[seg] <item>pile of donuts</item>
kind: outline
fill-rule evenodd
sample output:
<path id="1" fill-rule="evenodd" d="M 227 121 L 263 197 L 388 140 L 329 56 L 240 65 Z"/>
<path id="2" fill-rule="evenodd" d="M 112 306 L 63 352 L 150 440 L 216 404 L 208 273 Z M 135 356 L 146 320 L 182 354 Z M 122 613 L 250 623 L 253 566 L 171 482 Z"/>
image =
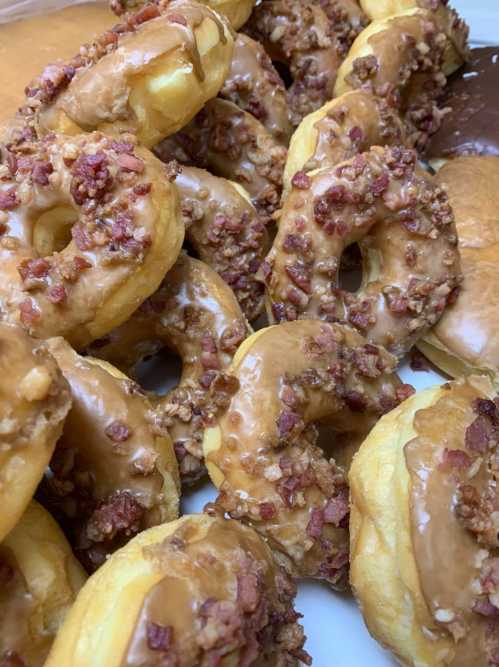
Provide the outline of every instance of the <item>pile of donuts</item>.
<path id="1" fill-rule="evenodd" d="M 339 591 L 351 585 L 371 634 L 404 665 L 423 667 L 489 667 L 499 664 L 499 348 L 495 324 L 499 322 L 499 49 L 469 50 L 467 26 L 444 0 L 111 0 L 120 22 L 65 62 L 52 63 L 26 87 L 25 99 L 0 141 L 0 667 L 282 667 L 312 663 L 294 603 L 298 578 L 320 579 Z M 429 359 L 451 381 L 417 393 L 396 374 L 410 352 L 414 368 L 425 369 Z M 163 368 L 159 379 L 166 392 L 146 390 L 141 369 L 165 349 L 181 358 L 182 374 L 171 382 Z M 179 516 L 181 495 L 209 476 L 219 495 L 201 514 Z M 362 273 L 361 283 L 348 288 L 345 276 Z"/>

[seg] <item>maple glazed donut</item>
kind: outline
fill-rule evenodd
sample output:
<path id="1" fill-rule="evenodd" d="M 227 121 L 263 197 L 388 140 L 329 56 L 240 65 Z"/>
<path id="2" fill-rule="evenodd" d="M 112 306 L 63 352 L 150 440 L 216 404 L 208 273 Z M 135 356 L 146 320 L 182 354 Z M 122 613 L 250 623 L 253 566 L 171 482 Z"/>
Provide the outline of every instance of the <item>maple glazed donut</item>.
<path id="1" fill-rule="evenodd" d="M 271 544 L 293 575 L 325 579 L 334 587 L 341 588 L 345 585 L 348 566 L 348 488 L 344 471 L 316 445 L 317 432 L 313 422 L 326 420 L 332 433 L 367 433 L 379 416 L 394 406 L 410 389 L 406 386 L 401 386 L 394 372 L 396 359 L 382 348 L 371 344 L 349 327 L 312 320 L 283 324 L 258 331 L 240 346 L 228 371 L 237 381 L 238 387 L 227 407 L 205 432 L 203 445 L 206 463 L 211 479 L 219 490 L 217 504 L 233 517 L 250 522 Z"/>
<path id="2" fill-rule="evenodd" d="M 201 261 L 183 255 L 167 275 L 160 289 L 139 308 L 127 322 L 91 347 L 90 352 L 132 375 L 138 362 L 165 347 L 175 350 L 182 360 L 182 376 L 177 387 L 155 401 L 154 423 L 160 433 L 171 434 L 179 464 L 183 484 L 192 483 L 205 474 L 202 449 L 202 441 L 205 424 L 210 423 L 217 411 L 225 405 L 232 383 L 224 374 L 235 352 L 248 333 L 248 326 L 232 291 L 216 273 Z"/>
<path id="3" fill-rule="evenodd" d="M 40 499 L 60 521 L 70 539 L 75 552 L 87 569 L 92 570 L 101 565 L 107 556 L 143 529 L 177 518 L 179 502 L 178 483 L 178 469 L 171 440 L 166 433 L 161 436 L 155 433 L 151 405 L 138 386 L 109 364 L 97 359 L 78 356 L 63 338 L 53 338 L 47 344 L 70 387 L 73 402 L 40 492 Z"/>
<path id="4" fill-rule="evenodd" d="M 0 516 L 0 542 L 18 521 L 31 499 L 50 459 L 62 430 L 63 424 L 71 405 L 71 398 L 68 386 L 44 343 L 31 339 L 23 329 L 0 322 L 0 369 L 6 381 L 2 382 L 0 390 L 0 501 L 2 505 Z"/>
<path id="5" fill-rule="evenodd" d="M 78 592 L 85 582 L 86 576 L 73 554 L 61 530 L 49 514 L 36 502 L 32 501 L 15 527 L 0 544 L 0 664 L 4 667 L 43 667 L 55 636 Z"/>
<path id="6" fill-rule="evenodd" d="M 386 100 L 388 104 L 401 112 L 407 127 L 411 143 L 419 148 L 423 148 L 431 135 L 439 128 L 443 112 L 438 108 L 438 100 L 444 89 L 447 79 L 463 62 L 465 56 L 454 49 L 449 49 L 450 39 L 428 11 L 413 9 L 397 15 L 374 21 L 357 37 L 339 70 L 335 88 L 335 97 L 351 90 L 360 89 L 367 90 Z"/>
<path id="7" fill-rule="evenodd" d="M 105 33 L 92 44 L 83 46 L 72 61 L 49 66 L 27 89 L 25 105 L 20 112 L 26 126 L 22 131 L 20 142 L 30 128 L 41 135 L 53 131 L 73 134 L 83 131 L 100 130 L 116 134 L 124 130 L 133 132 L 142 144 L 149 147 L 184 126 L 221 87 L 229 71 L 233 48 L 233 37 L 227 21 L 205 6 L 189 0 L 162 1 L 156 4 L 148 4 L 127 17 L 126 22 Z"/>
<path id="8" fill-rule="evenodd" d="M 441 320 L 418 342 L 418 346 L 437 367 L 453 377 L 475 373 L 485 373 L 497 384 L 499 375 L 499 342 L 497 338 L 497 321 L 499 309 L 499 269 L 497 259 L 499 247 L 499 157 L 461 157 L 448 161 L 437 174 L 437 180 L 446 191 L 455 216 L 463 277 L 461 293 L 458 300 L 446 310 Z"/>
<path id="9" fill-rule="evenodd" d="M 167 138 L 156 147 L 155 152 L 165 162 L 176 160 L 182 164 L 192 165 L 208 169 L 217 175 L 226 178 L 242 185 L 248 193 L 261 217 L 267 221 L 279 206 L 282 189 L 282 180 L 287 151 L 265 128 L 255 117 L 239 108 L 231 102 L 217 98 L 209 101 L 198 115 L 185 127 L 179 132 Z"/>
<path id="10" fill-rule="evenodd" d="M 206 5 L 228 19 L 234 29 L 237 30 L 247 22 L 255 3 L 255 0 L 197 0 L 202 4 Z M 144 4 L 143 0 L 110 0 L 111 9 L 119 16 L 127 11 L 132 10 Z M 158 0 L 152 0 L 153 4 L 158 4 Z"/>
<path id="11" fill-rule="evenodd" d="M 147 150 L 134 144 L 134 140 L 129 134 L 116 141 L 99 133 L 71 137 L 51 135 L 33 144 L 3 151 L 4 160 L 0 167 L 0 262 L 1 268 L 0 309 L 8 319 L 22 324 L 36 337 L 65 336 L 76 348 L 104 334 L 123 321 L 157 288 L 163 276 L 177 258 L 184 235 L 176 190 L 166 177 L 164 166 Z"/>
<path id="12" fill-rule="evenodd" d="M 497 490 L 499 418 L 498 400 L 488 379 L 476 375 L 452 383 L 428 389 L 412 397 L 379 421 L 355 456 L 349 477 L 351 488 L 351 582 L 371 634 L 386 647 L 392 650 L 401 664 L 416 667 L 492 667 L 499 664 L 499 498 Z"/>
<path id="13" fill-rule="evenodd" d="M 270 667 L 285 666 L 298 667 L 300 660 L 311 665 L 311 660 L 303 649 L 304 635 L 293 607 L 296 587 L 274 561 L 270 549 L 255 532 L 239 523 L 214 516 L 190 515 L 172 523 L 152 528 L 136 537 L 124 548 L 115 554 L 88 580 L 59 633 L 45 667 L 68 665 L 75 667 L 137 667 L 145 665 L 219 666 L 264 664 Z"/>
<path id="14" fill-rule="evenodd" d="M 215 270 L 232 289 L 244 313 L 249 321 L 256 319 L 264 310 L 264 287 L 257 277 L 257 272 L 270 246 L 269 239 L 265 226 L 251 203 L 249 196 L 239 184 L 211 175 L 208 171 L 192 167 L 182 167 L 175 180 L 181 199 L 181 210 L 186 229 L 186 237 L 202 261 Z"/>
<path id="15" fill-rule="evenodd" d="M 336 165 L 370 149 L 372 146 L 401 145 L 405 144 L 405 134 L 403 124 L 397 111 L 389 107 L 385 100 L 376 97 L 366 91 L 359 90 L 347 93 L 327 103 L 317 111 L 305 117 L 293 135 L 290 144 L 284 174 L 284 183 L 285 197 L 289 190 L 294 176 L 299 181 L 302 172 L 306 173 L 319 168 Z"/>
<path id="16" fill-rule="evenodd" d="M 333 97 L 336 75 L 340 64 L 354 39 L 365 24 L 365 18 L 357 3 L 352 0 L 320 0 L 304 3 L 299 0 L 268 0 L 257 5 L 244 29 L 251 36 L 262 43 L 271 59 L 288 66 L 293 83 L 287 92 L 293 126 L 297 126 L 303 117 L 317 109 Z"/>
<path id="17" fill-rule="evenodd" d="M 382 345 L 401 358 L 412 346 L 441 316 L 445 308 L 456 296 L 460 278 L 456 231 L 452 211 L 444 190 L 418 165 L 415 151 L 398 147 L 374 148 L 337 166 L 318 170 L 294 179 L 294 186 L 284 203 L 277 234 L 272 249 L 260 269 L 267 286 L 269 314 L 276 321 L 316 318 L 332 321 L 343 321 L 355 327 L 372 342 Z M 364 264 L 362 286 L 354 293 L 339 288 L 338 275 L 341 257 L 346 246 L 359 242 Z"/>

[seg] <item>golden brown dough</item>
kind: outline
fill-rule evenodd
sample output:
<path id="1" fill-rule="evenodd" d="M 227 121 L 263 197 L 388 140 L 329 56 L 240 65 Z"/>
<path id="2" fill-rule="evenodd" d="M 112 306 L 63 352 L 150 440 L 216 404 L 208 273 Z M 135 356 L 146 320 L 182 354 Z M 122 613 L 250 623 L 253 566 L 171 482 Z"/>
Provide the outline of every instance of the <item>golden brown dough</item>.
<path id="1" fill-rule="evenodd" d="M 497 490 L 499 414 L 498 400 L 487 378 L 472 376 L 455 382 L 428 389 L 412 397 L 380 420 L 355 456 L 349 477 L 351 488 L 351 582 L 370 631 L 377 640 L 392 650 L 401 664 L 413 667 L 492 667 L 499 662 L 499 496 Z"/>
<path id="2" fill-rule="evenodd" d="M 166 139 L 156 147 L 155 152 L 165 162 L 175 159 L 184 164 L 207 168 L 215 174 L 239 183 L 246 189 L 263 220 L 267 221 L 279 206 L 283 173 L 287 152 L 285 148 L 275 140 L 259 121 L 250 114 L 240 109 L 234 103 L 220 99 L 213 99 L 205 105 L 204 109 L 194 118 L 192 122 L 176 134 Z"/>
<path id="3" fill-rule="evenodd" d="M 184 235 L 176 190 L 166 177 L 164 167 L 148 150 L 138 146 L 131 135 L 124 135 L 118 140 L 96 133 L 71 137 L 53 134 L 38 142 L 3 148 L 0 169 L 0 307 L 9 320 L 22 323 L 35 337 L 46 338 L 53 335 L 63 335 L 78 348 L 104 334 L 125 320 L 158 286 L 163 276 L 177 258 Z"/>
<path id="4" fill-rule="evenodd" d="M 202 262 L 183 255 L 167 275 L 160 289 L 141 306 L 126 323 L 92 346 L 91 353 L 112 363 L 133 376 L 135 367 L 139 361 L 165 347 L 172 349 L 182 358 L 182 376 L 178 386 L 155 401 L 155 425 L 159 432 L 171 435 L 179 463 L 182 483 L 192 483 L 205 474 L 202 450 L 202 439 L 205 426 L 211 422 L 218 410 L 226 404 L 233 384 L 225 374 L 236 350 L 248 333 L 248 325 L 231 290 L 215 272 Z"/>
<path id="5" fill-rule="evenodd" d="M 71 397 L 67 384 L 45 344 L 30 338 L 21 328 L 0 322 L 0 372 L 3 379 L 0 388 L 0 542 L 20 518 L 31 499 L 50 459 L 62 430 L 64 420 L 71 406 Z"/>
<path id="6" fill-rule="evenodd" d="M 62 338 L 54 338 L 47 343 L 70 387 L 73 402 L 39 496 L 64 526 L 76 553 L 88 570 L 96 569 L 113 552 L 141 530 L 177 518 L 179 509 L 178 470 L 172 443 L 167 433 L 160 436 L 155 433 L 151 405 L 138 386 L 109 364 L 90 357 L 79 357 Z"/>
<path id="7" fill-rule="evenodd" d="M 350 434 L 367 433 L 379 416 L 397 404 L 412 388 L 401 386 L 394 372 L 396 360 L 382 348 L 367 343 L 363 337 L 348 327 L 310 319 L 262 329 L 246 340 L 239 349 L 228 372 L 237 380 L 237 389 L 229 404 L 204 435 L 203 449 L 210 477 L 219 490 L 217 504 L 232 516 L 249 522 L 267 539 L 294 576 L 324 579 L 337 589 L 345 586 L 348 568 L 348 489 L 345 473 L 316 446 L 317 432 L 313 423 L 327 419 L 332 440 L 335 432 Z"/>
<path id="8" fill-rule="evenodd" d="M 25 104 L 10 134 L 11 140 L 20 141 L 28 131 L 43 135 L 52 131 L 73 134 L 83 131 L 99 130 L 118 134 L 124 130 L 135 133 L 142 144 L 149 147 L 184 126 L 221 87 L 229 71 L 233 48 L 233 37 L 227 21 L 208 8 L 190 0 L 161 1 L 157 4 L 148 4 L 126 18 L 126 22 L 105 33 L 92 44 L 82 46 L 78 55 L 69 62 L 51 65 L 28 87 Z"/>
<path id="9" fill-rule="evenodd" d="M 0 664 L 4 667 L 42 667 L 57 632 L 86 578 L 81 567 L 73 555 L 64 535 L 49 514 L 33 500 L 15 527 L 0 544 Z"/>
<path id="10" fill-rule="evenodd" d="M 293 608 L 294 585 L 274 562 L 270 550 L 255 532 L 239 523 L 205 515 L 191 515 L 174 522 L 145 531 L 112 557 L 87 583 L 81 592 L 56 641 L 45 667 L 103 667 L 141 667 L 145 665 L 176 665 L 180 667 L 197 667 L 201 665 L 238 666 L 298 667 L 299 660 L 311 665 L 310 659 L 303 649 L 304 635 Z"/>
<path id="11" fill-rule="evenodd" d="M 447 309 L 442 319 L 418 344 L 427 357 L 440 368 L 453 377 L 473 373 L 486 373 L 496 384 L 499 371 L 499 341 L 497 335 L 499 320 L 499 267 L 497 259 L 499 250 L 499 157 L 464 157 L 449 161 L 437 174 L 437 180 L 446 191 L 454 213 L 459 241 L 463 279 L 459 300 Z"/>
<path id="12" fill-rule="evenodd" d="M 415 151 L 399 147 L 375 148 L 337 166 L 327 167 L 308 174 L 300 171 L 293 181 L 293 188 L 284 203 L 274 244 L 260 271 L 266 281 L 270 315 L 277 321 L 313 318 L 347 322 L 360 331 L 372 342 L 383 345 L 400 358 L 440 318 L 445 308 L 456 296 L 460 278 L 456 231 L 452 211 L 445 192 L 418 164 Z M 347 246 L 359 241 L 364 261 L 363 281 L 358 291 L 352 293 L 340 288 L 338 278 L 341 255 Z"/>

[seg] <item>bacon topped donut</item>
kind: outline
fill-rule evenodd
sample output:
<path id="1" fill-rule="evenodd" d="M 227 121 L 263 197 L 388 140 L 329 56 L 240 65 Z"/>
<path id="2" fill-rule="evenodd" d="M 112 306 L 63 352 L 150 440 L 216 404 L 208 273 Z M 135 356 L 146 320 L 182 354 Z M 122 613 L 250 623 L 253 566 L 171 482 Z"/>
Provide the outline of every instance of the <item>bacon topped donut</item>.
<path id="1" fill-rule="evenodd" d="M 219 490 L 217 504 L 232 516 L 249 522 L 270 541 L 293 575 L 324 579 L 338 589 L 345 585 L 348 566 L 348 488 L 344 472 L 317 447 L 317 431 L 313 422 L 327 421 L 331 435 L 367 433 L 378 417 L 398 403 L 411 389 L 400 384 L 394 372 L 396 360 L 382 348 L 371 344 L 349 327 L 312 320 L 305 320 L 262 329 L 246 340 L 239 349 L 228 372 L 237 380 L 238 389 L 213 426 L 205 431 L 203 447 L 210 477 Z"/>
<path id="2" fill-rule="evenodd" d="M 274 561 L 270 549 L 255 532 L 239 523 L 215 516 L 191 515 L 172 523 L 152 528 L 138 536 L 112 557 L 88 580 L 59 633 L 45 667 L 103 667 L 137 667 L 166 665 L 186 667 L 244 665 L 248 666 L 295 667 L 301 664 L 311 665 L 311 659 L 303 649 L 305 638 L 293 605 L 296 589 L 285 573 Z"/>
<path id="3" fill-rule="evenodd" d="M 162 0 L 157 3 L 150 3 L 127 17 L 126 22 L 105 33 L 92 44 L 82 46 L 79 53 L 70 62 L 51 65 L 28 87 L 25 105 L 20 111 L 21 131 L 15 127 L 10 134 L 19 142 L 30 132 L 43 134 L 51 131 L 75 134 L 82 131 L 100 130 L 116 134 L 124 130 L 135 133 L 143 145 L 152 146 L 187 123 L 221 87 L 229 71 L 233 47 L 233 38 L 227 21 L 207 7 L 190 0 Z"/>
<path id="4" fill-rule="evenodd" d="M 488 379 L 476 375 L 466 379 L 431 388 L 414 396 L 379 421 L 357 453 L 349 475 L 352 501 L 351 527 L 351 582 L 371 633 L 394 652 L 401 663 L 413 667 L 492 667 L 499 664 L 499 495 L 497 485 L 499 469 L 499 402 Z"/>
<path id="5" fill-rule="evenodd" d="M 453 213 L 444 190 L 418 165 L 415 152 L 401 147 L 374 148 L 337 166 L 295 176 L 292 190 L 284 203 L 278 231 L 273 247 L 260 269 L 267 285 L 271 315 L 277 322 L 302 318 L 318 317 L 328 321 L 345 321 L 357 328 L 372 342 L 383 345 L 400 358 L 439 319 L 445 308 L 456 296 L 459 283 L 459 259 Z M 340 289 L 338 279 L 341 256 L 346 247 L 359 241 L 364 260 L 363 282 L 359 290 L 353 293 Z"/>
<path id="6" fill-rule="evenodd" d="M 176 260 L 185 236 L 175 188 L 167 179 L 163 165 L 147 150 L 137 146 L 129 134 L 115 140 L 100 133 L 70 137 L 50 135 L 32 144 L 5 149 L 0 172 L 0 308 L 7 318 L 23 325 L 36 337 L 64 336 L 75 346 L 81 346 L 104 334 L 123 321 L 157 288 L 164 274 Z"/>
<path id="7" fill-rule="evenodd" d="M 171 440 L 166 433 L 161 436 L 155 433 L 153 416 L 150 403 L 137 385 L 109 364 L 89 357 L 81 357 L 61 338 L 49 339 L 47 344 L 69 384 L 73 402 L 40 492 L 40 499 L 57 517 L 68 535 L 77 555 L 88 570 L 93 570 L 102 564 L 107 556 L 144 528 L 177 518 L 179 501 L 178 486 L 178 469 Z"/>
<path id="8" fill-rule="evenodd" d="M 224 373 L 229 365 L 236 350 L 248 333 L 248 325 L 231 290 L 215 272 L 202 262 L 183 255 L 167 275 L 160 289 L 141 306 L 127 322 L 91 347 L 91 353 L 112 363 L 132 375 L 138 362 L 165 347 L 173 349 L 182 358 L 182 377 L 177 387 L 155 401 L 154 421 L 159 433 L 171 434 L 179 463 L 181 478 L 184 484 L 194 482 L 205 473 L 202 450 L 202 439 L 205 426 L 226 403 L 234 384 Z"/>

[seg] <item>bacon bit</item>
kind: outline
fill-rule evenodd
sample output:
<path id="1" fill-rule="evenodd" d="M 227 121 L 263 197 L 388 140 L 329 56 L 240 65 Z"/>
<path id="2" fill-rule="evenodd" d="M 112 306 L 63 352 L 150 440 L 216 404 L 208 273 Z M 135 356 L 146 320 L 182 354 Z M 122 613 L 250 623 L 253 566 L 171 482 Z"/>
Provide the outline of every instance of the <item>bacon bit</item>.
<path id="1" fill-rule="evenodd" d="M 317 539 L 321 536 L 324 525 L 324 514 L 323 510 L 317 508 L 313 508 L 310 514 L 310 519 L 307 525 L 306 531 L 308 536 L 313 539 Z"/>
<path id="2" fill-rule="evenodd" d="M 124 442 L 130 438 L 131 434 L 130 430 L 127 425 L 123 422 L 119 420 L 115 420 L 105 428 L 105 433 L 107 437 L 114 442 Z"/>
<path id="3" fill-rule="evenodd" d="M 47 294 L 47 298 L 52 304 L 57 305 L 61 304 L 66 301 L 67 297 L 67 293 L 65 287 L 61 284 L 56 284 L 48 290 Z"/>
<path id="4" fill-rule="evenodd" d="M 466 430 L 465 435 L 465 447 L 471 451 L 482 454 L 487 451 L 488 444 L 492 429 L 492 425 L 486 416 L 480 415 L 474 420 Z"/>
<path id="5" fill-rule="evenodd" d="M 247 613 L 251 613 L 255 611 L 260 601 L 261 596 L 258 583 L 259 583 L 255 574 L 243 574 L 237 576 L 237 599 L 240 604 L 243 611 Z"/>
<path id="6" fill-rule="evenodd" d="M 75 256 L 73 259 L 73 264 L 76 270 L 78 271 L 82 271 L 92 267 L 92 265 L 86 258 L 79 256 Z"/>
<path id="7" fill-rule="evenodd" d="M 360 143 L 363 139 L 364 135 L 362 130 L 359 126 L 355 126 L 350 129 L 349 133 L 349 137 L 352 142 L 356 143 Z"/>
<path id="8" fill-rule="evenodd" d="M 32 171 L 32 177 L 33 181 L 39 185 L 44 186 L 49 185 L 49 177 L 54 171 L 53 165 L 49 161 L 45 162 L 40 161 L 36 161 L 33 166 Z"/>
<path id="9" fill-rule="evenodd" d="M 499 609 L 492 604 L 489 600 L 477 600 L 474 604 L 472 610 L 473 612 L 482 616 L 489 617 L 499 617 Z"/>
<path id="10" fill-rule="evenodd" d="M 124 142 L 117 141 L 113 141 L 110 146 L 110 148 L 119 154 L 128 153 L 133 153 L 135 148 L 133 143 L 122 141 Z"/>
<path id="11" fill-rule="evenodd" d="M 23 281 L 35 278 L 41 279 L 47 276 L 50 270 L 51 266 L 49 262 L 43 258 L 35 258 L 37 259 L 23 260 L 17 268 L 20 275 Z"/>
<path id="12" fill-rule="evenodd" d="M 159 9 L 156 5 L 152 4 L 147 4 L 136 12 L 131 18 L 133 25 L 138 26 L 161 15 Z"/>
<path id="13" fill-rule="evenodd" d="M 168 13 L 167 18 L 171 23 L 174 23 L 179 24 L 185 27 L 188 25 L 187 20 L 182 15 L 178 14 L 169 14 Z"/>
<path id="14" fill-rule="evenodd" d="M 276 302 L 272 304 L 272 314 L 277 323 L 287 320 L 286 313 L 286 305 L 282 302 Z"/>
<path id="15" fill-rule="evenodd" d="M 207 370 L 220 370 L 220 361 L 218 357 L 218 352 L 216 343 L 211 333 L 206 331 L 202 338 L 201 345 L 202 350 L 201 357 L 201 365 Z"/>
<path id="16" fill-rule="evenodd" d="M 445 448 L 443 455 L 443 459 L 442 463 L 440 467 L 444 468 L 449 467 L 459 469 L 464 469 L 468 468 L 471 464 L 471 458 L 464 451 L 460 450 L 452 450 Z"/>
<path id="17" fill-rule="evenodd" d="M 80 251 L 85 251 L 90 249 L 94 247 L 94 242 L 87 232 L 86 228 L 80 223 L 77 223 L 72 226 L 71 230 L 71 234 L 74 241 L 76 245 Z"/>
<path id="18" fill-rule="evenodd" d="M 108 168 L 108 160 L 106 155 L 102 150 L 94 154 L 84 154 L 80 155 L 73 165 L 71 169 L 73 176 L 70 188 L 71 195 L 77 205 L 82 205 L 89 199 L 101 200 L 104 196 L 111 188 L 113 183 L 113 179 Z"/>
<path id="19" fill-rule="evenodd" d="M 487 399 L 476 399 L 473 404 L 473 409 L 477 414 L 481 415 L 486 416 L 495 421 L 499 419 L 498 409 L 494 401 Z"/>
<path id="20" fill-rule="evenodd" d="M 37 322 L 41 318 L 41 314 L 39 310 L 34 306 L 31 299 L 27 299 L 19 304 L 20 316 L 21 322 L 26 326 L 31 326 Z"/>
<path id="21" fill-rule="evenodd" d="M 147 644 L 149 649 L 153 651 L 160 651 L 165 652 L 170 648 L 173 637 L 173 627 L 160 625 L 153 622 L 147 622 Z"/>
<path id="22" fill-rule="evenodd" d="M 303 171 L 297 171 L 293 177 L 291 182 L 293 187 L 299 189 L 306 190 L 310 188 L 311 184 L 311 180 L 309 176 Z"/>
<path id="23" fill-rule="evenodd" d="M 19 204 L 15 188 L 11 188 L 5 191 L 0 191 L 0 210 L 8 211 L 16 208 Z"/>
<path id="24" fill-rule="evenodd" d="M 145 164 L 143 160 L 133 155 L 126 153 L 119 155 L 116 161 L 119 166 L 123 171 L 137 173 L 143 173 L 145 169 Z"/>
<path id="25" fill-rule="evenodd" d="M 389 186 L 390 181 L 388 175 L 384 173 L 374 180 L 371 185 L 371 190 L 374 195 L 378 197 L 384 192 L 386 191 Z"/>
<path id="26" fill-rule="evenodd" d="M 300 415 L 290 410 L 283 410 L 278 418 L 277 422 L 278 432 L 280 437 L 285 437 L 289 435 L 295 427 L 301 420 Z"/>
<path id="27" fill-rule="evenodd" d="M 277 512 L 275 506 L 272 502 L 263 502 L 259 504 L 259 513 L 262 520 L 267 521 L 271 520 L 275 517 Z"/>
<path id="28" fill-rule="evenodd" d="M 205 389 L 209 388 L 213 382 L 217 374 L 215 370 L 204 372 L 199 381 L 200 385 Z"/>
<path id="29" fill-rule="evenodd" d="M 306 266 L 303 262 L 298 261 L 293 264 L 284 266 L 286 273 L 293 283 L 307 294 L 310 294 L 311 290 L 311 272 L 310 267 Z"/>
<path id="30" fill-rule="evenodd" d="M 409 299 L 405 296 L 398 293 L 389 292 L 385 295 L 386 297 L 389 310 L 394 313 L 401 314 L 408 312 L 409 303 Z"/>
<path id="31" fill-rule="evenodd" d="M 324 510 L 324 519 L 325 523 L 333 524 L 335 526 L 339 526 L 348 514 L 350 510 L 349 507 L 348 490 L 345 489 L 337 496 L 328 500 Z"/>
<path id="32" fill-rule="evenodd" d="M 138 196 L 144 196 L 150 193 L 152 189 L 152 183 L 148 182 L 150 183 L 143 183 L 136 185 L 133 189 L 134 194 Z"/>
<path id="33" fill-rule="evenodd" d="M 100 542 L 109 539 L 113 539 L 117 533 L 121 532 L 129 536 L 138 532 L 140 528 L 140 523 L 144 514 L 144 508 L 129 491 L 118 491 L 110 496 L 105 502 L 101 503 L 93 513 L 87 525 L 87 534 L 90 539 Z"/>
<path id="34" fill-rule="evenodd" d="M 401 386 L 397 387 L 396 392 L 396 397 L 398 402 L 400 403 L 404 401 L 416 393 L 415 389 L 412 385 L 408 384 L 402 384 Z"/>

